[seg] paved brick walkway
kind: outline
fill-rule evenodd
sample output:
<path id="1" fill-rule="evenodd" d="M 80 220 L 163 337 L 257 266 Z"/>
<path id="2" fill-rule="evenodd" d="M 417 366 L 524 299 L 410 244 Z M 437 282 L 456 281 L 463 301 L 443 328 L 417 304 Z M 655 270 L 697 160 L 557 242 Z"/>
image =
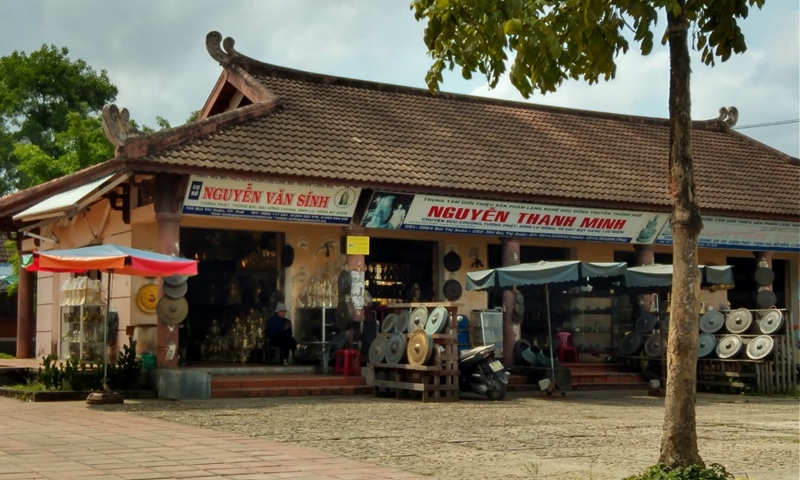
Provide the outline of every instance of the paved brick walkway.
<path id="1" fill-rule="evenodd" d="M 335 479 L 346 480 L 419 479 L 424 477 L 396 470 L 361 463 L 314 450 L 226 432 L 205 429 L 86 406 L 84 402 L 26 403 L 12 399 L 0 398 L 0 479 L 169 479 L 173 478 L 234 479 Z"/>

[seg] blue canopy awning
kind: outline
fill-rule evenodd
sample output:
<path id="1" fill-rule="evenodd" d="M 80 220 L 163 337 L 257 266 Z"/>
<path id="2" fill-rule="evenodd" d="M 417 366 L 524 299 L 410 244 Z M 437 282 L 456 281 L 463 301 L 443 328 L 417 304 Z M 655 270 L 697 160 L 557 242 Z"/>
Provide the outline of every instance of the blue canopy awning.
<path id="1" fill-rule="evenodd" d="M 493 269 L 467 273 L 467 290 L 483 290 L 493 288 L 502 288 L 516 286 L 537 285 L 576 282 L 583 278 L 623 276 L 627 264 L 619 262 L 600 263 L 573 261 L 541 261 L 534 263 L 529 263 Z"/>
<path id="2" fill-rule="evenodd" d="M 641 291 L 656 288 L 672 286 L 673 266 L 657 264 L 635 267 L 627 267 L 626 263 L 618 262 L 545 261 L 535 262 L 467 273 L 466 287 L 468 291 L 519 286 L 577 282 L 583 279 L 603 278 L 615 280 L 614 276 L 620 279 L 617 288 Z M 728 285 L 733 284 L 732 266 L 704 266 L 700 265 L 701 285 Z"/>

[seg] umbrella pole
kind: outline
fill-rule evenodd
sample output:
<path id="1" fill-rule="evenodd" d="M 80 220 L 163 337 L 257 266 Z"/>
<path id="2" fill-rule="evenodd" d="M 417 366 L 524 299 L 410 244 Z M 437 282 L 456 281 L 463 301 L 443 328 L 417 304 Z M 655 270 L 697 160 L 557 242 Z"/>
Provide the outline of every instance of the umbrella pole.
<path id="1" fill-rule="evenodd" d="M 108 275 L 107 298 L 107 306 L 104 318 L 104 335 L 103 339 L 104 361 L 103 388 L 106 392 L 110 390 L 107 384 L 108 350 L 108 320 L 110 312 L 111 303 L 112 283 L 113 271 L 109 269 Z"/>
<path id="2" fill-rule="evenodd" d="M 553 339 L 552 334 L 551 319 L 549 299 L 549 285 L 545 283 L 545 294 L 546 312 L 548 327 L 548 331 L 550 348 L 550 352 L 551 374 L 553 383 L 555 383 L 555 373 L 553 351 Z"/>
<path id="3" fill-rule="evenodd" d="M 548 327 L 551 373 L 551 382 L 543 392 L 541 393 L 551 397 L 554 391 L 559 391 L 562 396 L 564 396 L 565 392 L 560 390 L 555 381 L 555 372 L 553 352 L 554 347 L 553 342 L 551 320 L 549 298 L 549 284 L 545 283 L 545 294 L 546 314 Z"/>

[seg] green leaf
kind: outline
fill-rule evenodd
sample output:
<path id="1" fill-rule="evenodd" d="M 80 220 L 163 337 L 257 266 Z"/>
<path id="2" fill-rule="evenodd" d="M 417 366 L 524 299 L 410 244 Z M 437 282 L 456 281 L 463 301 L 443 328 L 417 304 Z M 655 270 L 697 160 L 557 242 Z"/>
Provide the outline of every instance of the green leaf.
<path id="1" fill-rule="evenodd" d="M 506 35 L 515 35 L 519 34 L 522 30 L 522 21 L 519 19 L 511 19 L 506 21 L 503 27 L 503 33 Z"/>

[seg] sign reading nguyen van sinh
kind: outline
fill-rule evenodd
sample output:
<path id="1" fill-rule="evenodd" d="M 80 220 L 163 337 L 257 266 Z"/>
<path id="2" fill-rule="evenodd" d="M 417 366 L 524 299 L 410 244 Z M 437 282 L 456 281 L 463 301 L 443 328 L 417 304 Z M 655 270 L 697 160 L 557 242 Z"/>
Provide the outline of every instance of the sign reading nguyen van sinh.
<path id="1" fill-rule="evenodd" d="M 280 182 L 254 181 L 209 177 L 191 176 L 182 209 L 183 214 L 271 220 L 321 223 L 348 224 L 353 216 L 361 188 Z"/>
<path id="2" fill-rule="evenodd" d="M 374 192 L 361 226 L 372 228 L 385 228 L 514 237 L 527 237 L 646 244 L 653 242 L 669 218 L 669 214 L 567 207 L 421 195 L 415 195 L 387 192 Z"/>

